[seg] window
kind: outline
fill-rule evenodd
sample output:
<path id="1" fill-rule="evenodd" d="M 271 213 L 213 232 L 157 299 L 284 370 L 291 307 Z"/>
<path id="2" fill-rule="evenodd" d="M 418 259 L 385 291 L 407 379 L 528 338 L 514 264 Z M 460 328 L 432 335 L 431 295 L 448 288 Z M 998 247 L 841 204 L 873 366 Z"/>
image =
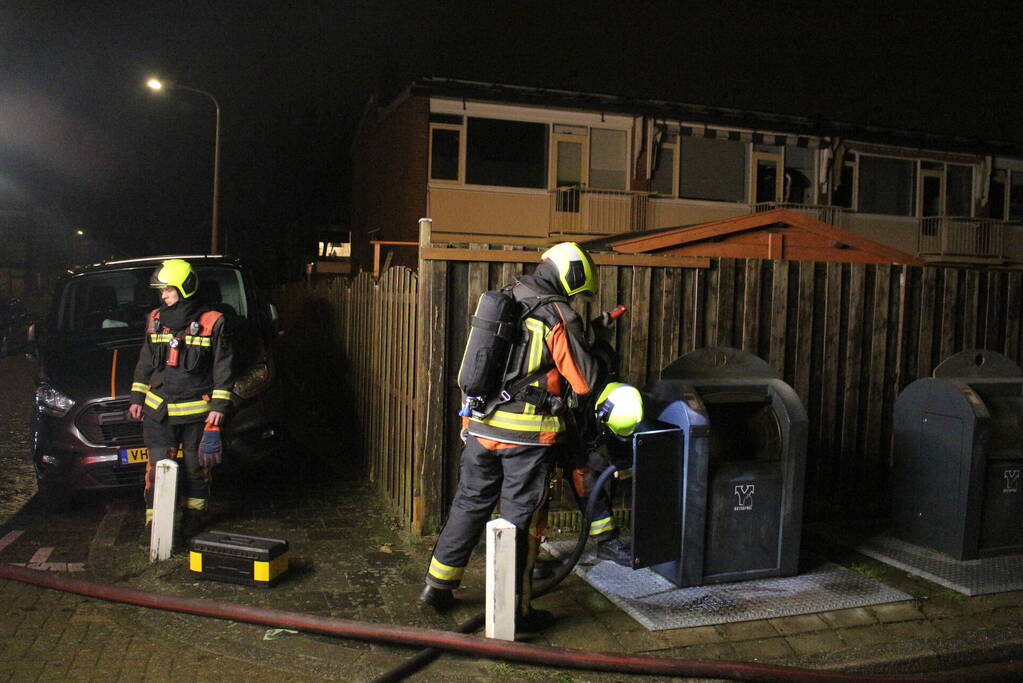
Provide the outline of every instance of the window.
<path id="1" fill-rule="evenodd" d="M 679 168 L 679 195 L 685 198 L 740 202 L 746 202 L 747 144 L 739 141 L 712 139 L 688 136 L 681 138 Z"/>
<path id="2" fill-rule="evenodd" d="M 678 145 L 678 136 L 671 134 L 664 134 L 659 146 L 654 150 L 655 155 L 652 161 L 651 189 L 656 195 L 674 197 L 677 193 L 675 182 L 676 175 L 675 171 Z"/>
<path id="3" fill-rule="evenodd" d="M 593 128 L 590 132 L 590 154 L 589 185 L 594 188 L 626 190 L 627 178 L 627 139 L 625 131 Z"/>
<path id="4" fill-rule="evenodd" d="M 534 188 L 545 188 L 547 171 L 547 124 L 494 119 L 469 118 L 467 126 L 465 177 L 468 184 Z"/>
<path id="5" fill-rule="evenodd" d="M 1019 221 L 1023 220 L 1023 171 L 1013 170 L 1010 175 L 1008 210 L 1008 217 L 1010 221 Z"/>
<path id="6" fill-rule="evenodd" d="M 914 215 L 915 162 L 901 159 L 859 155 L 859 166 L 858 210 L 863 212 L 870 213 L 910 216 Z"/>
<path id="7" fill-rule="evenodd" d="M 948 164 L 946 168 L 946 202 L 945 215 L 952 216 L 972 216 L 972 201 L 973 167 L 964 165 Z"/>
<path id="8" fill-rule="evenodd" d="M 1001 220 L 1005 220 L 1007 215 L 1007 189 L 1008 171 L 1003 169 L 995 169 L 991 175 L 988 195 L 989 213 L 990 218 Z"/>
<path id="9" fill-rule="evenodd" d="M 460 164 L 461 152 L 460 148 L 461 134 L 461 126 L 431 124 L 430 129 L 431 136 L 430 149 L 430 180 L 453 181 L 460 181 Z"/>
<path id="10" fill-rule="evenodd" d="M 854 155 L 850 154 L 846 156 L 841 168 L 839 180 L 837 186 L 833 189 L 831 203 L 835 206 L 847 208 L 852 208 L 854 205 L 854 192 L 856 185 L 856 181 L 857 163 Z"/>
<path id="11" fill-rule="evenodd" d="M 785 147 L 784 157 L 785 161 L 784 172 L 784 201 L 799 204 L 812 204 L 815 200 L 813 181 L 815 152 L 807 147 Z"/>

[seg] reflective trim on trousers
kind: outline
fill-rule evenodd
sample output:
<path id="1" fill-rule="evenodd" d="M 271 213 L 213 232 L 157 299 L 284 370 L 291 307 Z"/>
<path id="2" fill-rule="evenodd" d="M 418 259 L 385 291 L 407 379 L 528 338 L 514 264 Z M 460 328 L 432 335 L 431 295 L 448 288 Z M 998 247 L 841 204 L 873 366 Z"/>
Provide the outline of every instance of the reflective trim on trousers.
<path id="1" fill-rule="evenodd" d="M 435 558 L 432 558 L 428 572 L 430 576 L 442 581 L 446 581 L 457 582 L 461 580 L 466 567 L 455 567 L 444 564 L 439 561 Z"/>

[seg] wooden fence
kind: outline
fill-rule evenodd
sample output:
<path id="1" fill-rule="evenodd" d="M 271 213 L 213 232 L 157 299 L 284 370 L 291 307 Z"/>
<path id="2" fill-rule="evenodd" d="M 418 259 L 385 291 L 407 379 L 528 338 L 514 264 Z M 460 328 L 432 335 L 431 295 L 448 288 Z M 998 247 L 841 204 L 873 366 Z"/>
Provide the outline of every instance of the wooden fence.
<path id="1" fill-rule="evenodd" d="M 963 349 L 984 348 L 1001 352 L 1020 363 L 1020 306 L 1023 301 L 1023 272 L 977 268 L 925 267 L 774 261 L 753 259 L 711 259 L 708 268 L 599 265 L 600 293 L 595 301 L 578 309 L 586 319 L 621 302 L 630 308 L 616 328 L 623 378 L 641 386 L 680 354 L 707 346 L 731 346 L 753 352 L 768 361 L 804 401 L 810 421 L 805 507 L 807 520 L 836 514 L 866 516 L 884 514 L 888 502 L 893 403 L 900 390 L 912 380 L 929 375 L 940 360 Z M 360 413 L 370 475 L 391 501 L 401 520 L 420 534 L 438 530 L 457 483 L 459 421 L 456 376 L 477 294 L 531 270 L 534 252 L 507 251 L 507 262 L 490 250 L 478 260 L 444 259 L 442 249 L 422 249 L 418 277 L 403 269 L 388 270 L 377 287 L 363 275 L 352 285 L 335 284 L 312 293 L 329 297 L 342 327 L 333 335 L 352 363 L 354 382 L 352 402 Z"/>

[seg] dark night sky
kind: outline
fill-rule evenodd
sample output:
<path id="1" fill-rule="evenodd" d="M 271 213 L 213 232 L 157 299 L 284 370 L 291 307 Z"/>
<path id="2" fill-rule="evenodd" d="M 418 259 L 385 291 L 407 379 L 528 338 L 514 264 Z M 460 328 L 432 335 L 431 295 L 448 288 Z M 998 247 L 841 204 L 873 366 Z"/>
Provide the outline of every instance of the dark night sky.
<path id="1" fill-rule="evenodd" d="M 207 99 L 181 90 L 156 97 L 141 85 L 152 72 L 214 93 L 222 106 L 221 222 L 232 252 L 250 253 L 286 247 L 287 238 L 316 225 L 343 224 L 347 218 L 348 146 L 369 93 L 421 74 L 748 108 L 1023 142 L 1018 108 L 1023 86 L 1023 11 L 1008 1 L 985 9 L 983 3 L 917 3 L 904 10 L 892 3 L 578 3 L 302 2 L 98 2 L 63 4 L 9 0 L 0 6 L 0 195 L 59 207 L 72 225 L 125 245 L 128 253 L 202 250 L 208 239 L 214 113 Z"/>

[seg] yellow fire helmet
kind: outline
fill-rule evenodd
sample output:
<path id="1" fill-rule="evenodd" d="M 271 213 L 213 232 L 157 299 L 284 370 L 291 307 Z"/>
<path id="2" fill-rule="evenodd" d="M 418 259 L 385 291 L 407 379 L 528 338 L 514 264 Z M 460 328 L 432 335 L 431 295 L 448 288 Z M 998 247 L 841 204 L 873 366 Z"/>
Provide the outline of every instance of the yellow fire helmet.
<path id="1" fill-rule="evenodd" d="M 163 262 L 154 272 L 150 280 L 150 287 L 161 288 L 167 286 L 172 286 L 179 290 L 182 298 L 187 299 L 195 294 L 199 285 L 198 277 L 188 262 L 181 259 L 171 259 Z"/>
<path id="2" fill-rule="evenodd" d="M 595 413 L 598 420 L 607 425 L 617 436 L 626 437 L 632 434 L 636 426 L 643 418 L 643 402 L 640 392 L 631 385 L 619 382 L 611 382 L 606 385 L 597 400 Z"/>
<path id="3" fill-rule="evenodd" d="M 560 280 L 568 297 L 584 292 L 597 293 L 596 270 L 591 256 L 575 242 L 563 242 L 552 246 L 541 255 L 541 261 L 551 261 L 557 268 Z"/>

